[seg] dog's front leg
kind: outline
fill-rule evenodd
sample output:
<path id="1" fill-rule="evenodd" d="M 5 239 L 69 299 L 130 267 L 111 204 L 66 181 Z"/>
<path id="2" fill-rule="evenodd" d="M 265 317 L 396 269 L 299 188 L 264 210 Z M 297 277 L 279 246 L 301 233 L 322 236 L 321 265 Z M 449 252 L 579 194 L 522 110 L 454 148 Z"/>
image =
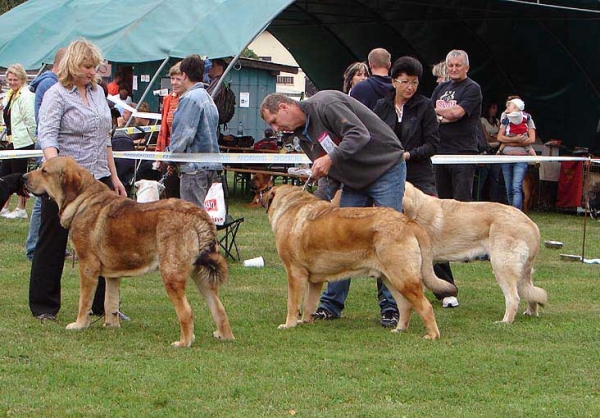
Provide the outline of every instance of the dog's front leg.
<path id="1" fill-rule="evenodd" d="M 298 322 L 300 309 L 303 295 L 304 295 L 306 289 L 307 277 L 305 276 L 302 277 L 289 271 L 288 272 L 288 288 L 287 311 L 287 315 L 286 322 L 278 326 L 278 329 L 283 329 L 292 328 L 296 326 Z"/>
<path id="2" fill-rule="evenodd" d="M 90 267 L 84 261 L 80 259 L 80 291 L 78 315 L 76 321 L 67 325 L 66 329 L 71 330 L 77 330 L 89 327 L 90 323 L 90 318 L 89 314 L 92 306 L 93 296 L 96 290 L 98 282 L 98 270 Z"/>
<path id="3" fill-rule="evenodd" d="M 315 283 L 309 282 L 304 303 L 304 308 L 301 323 L 311 323 L 315 321 L 313 315 L 316 311 L 318 305 L 323 284 L 323 282 Z"/>
<path id="4" fill-rule="evenodd" d="M 104 305 L 105 313 L 105 318 L 104 327 L 120 327 L 119 312 L 120 290 L 120 286 L 121 278 L 106 278 L 106 289 Z"/>

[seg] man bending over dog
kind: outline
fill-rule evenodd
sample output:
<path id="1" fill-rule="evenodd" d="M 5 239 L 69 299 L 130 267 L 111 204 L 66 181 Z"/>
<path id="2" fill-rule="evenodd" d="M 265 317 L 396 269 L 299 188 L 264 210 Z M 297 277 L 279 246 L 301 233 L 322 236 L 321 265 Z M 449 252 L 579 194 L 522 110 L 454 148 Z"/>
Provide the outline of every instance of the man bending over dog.
<path id="1" fill-rule="evenodd" d="M 277 93 L 268 95 L 261 104 L 261 117 L 276 131 L 293 131 L 306 155 L 313 161 L 312 178 L 328 176 L 342 183 L 343 187 L 340 203 L 340 207 L 369 207 L 373 205 L 393 208 L 401 213 L 406 173 L 406 166 L 403 160 L 403 147 L 393 130 L 366 107 L 356 100 L 338 91 L 321 91 L 305 101 L 299 102 Z M 340 318 L 351 282 L 347 280 L 328 283 L 328 296 L 322 294 L 319 308 L 314 315 L 315 319 L 335 319 Z M 381 326 L 394 328 L 398 322 L 398 307 L 389 290 L 378 279 L 378 295 L 381 314 Z"/>

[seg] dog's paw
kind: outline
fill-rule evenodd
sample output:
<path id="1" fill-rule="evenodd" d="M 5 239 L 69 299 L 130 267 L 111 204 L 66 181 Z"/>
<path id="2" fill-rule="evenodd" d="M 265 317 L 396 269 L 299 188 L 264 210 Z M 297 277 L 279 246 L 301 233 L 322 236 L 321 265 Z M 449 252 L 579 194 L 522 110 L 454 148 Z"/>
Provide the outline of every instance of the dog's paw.
<path id="1" fill-rule="evenodd" d="M 394 333 L 401 333 L 405 331 L 405 329 L 401 328 L 394 328 L 389 332 Z"/>
<path id="2" fill-rule="evenodd" d="M 120 323 L 118 320 L 116 321 L 109 322 L 109 321 L 104 322 L 103 326 L 107 328 L 120 328 Z"/>
<path id="3" fill-rule="evenodd" d="M 187 344 L 185 342 L 177 341 L 171 344 L 172 347 L 179 348 L 186 348 L 191 346 L 191 342 Z"/>
<path id="4" fill-rule="evenodd" d="M 539 312 L 533 312 L 528 309 L 522 313 L 524 314 L 522 315 L 534 317 L 539 317 Z"/>
<path id="5" fill-rule="evenodd" d="M 433 335 L 427 334 L 423 336 L 424 339 L 429 340 L 434 340 L 439 339 L 440 336 L 438 335 Z"/>
<path id="6" fill-rule="evenodd" d="M 75 322 L 68 324 L 66 327 L 67 330 L 80 330 L 89 327 L 89 322 Z"/>

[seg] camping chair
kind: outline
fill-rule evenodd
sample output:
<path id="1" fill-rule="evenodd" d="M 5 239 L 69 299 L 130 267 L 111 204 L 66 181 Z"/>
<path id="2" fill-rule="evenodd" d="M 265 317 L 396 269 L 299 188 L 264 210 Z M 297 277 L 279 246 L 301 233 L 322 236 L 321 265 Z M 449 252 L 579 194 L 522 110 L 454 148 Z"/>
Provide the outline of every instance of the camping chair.
<path id="1" fill-rule="evenodd" d="M 225 234 L 218 238 L 219 244 L 227 256 L 234 260 L 240 261 L 241 259 L 238 246 L 236 240 L 237 234 L 241 224 L 244 220 L 244 217 L 236 218 L 229 214 L 228 197 L 228 191 L 227 184 L 225 181 L 225 175 L 223 172 L 216 181 L 220 181 L 223 185 L 223 190 L 225 201 L 226 213 L 225 222 L 221 225 L 216 225 L 217 230 L 218 232 L 223 231 Z"/>

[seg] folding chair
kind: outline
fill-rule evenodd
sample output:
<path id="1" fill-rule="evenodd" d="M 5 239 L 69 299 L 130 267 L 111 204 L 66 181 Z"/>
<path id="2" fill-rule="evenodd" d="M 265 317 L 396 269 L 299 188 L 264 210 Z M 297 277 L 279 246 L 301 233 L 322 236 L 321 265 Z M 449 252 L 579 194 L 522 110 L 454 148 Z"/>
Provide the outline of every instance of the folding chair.
<path id="1" fill-rule="evenodd" d="M 244 220 L 244 218 L 235 218 L 229 213 L 228 196 L 228 190 L 225 172 L 215 181 L 220 181 L 223 185 L 223 189 L 226 207 L 226 215 L 225 222 L 221 225 L 216 225 L 217 231 L 224 231 L 224 235 L 219 238 L 219 244 L 227 256 L 234 260 L 240 261 L 241 259 L 238 246 L 236 241 L 236 237 L 241 224 Z M 233 250 L 235 250 L 235 254 L 234 256 Z"/>
<path id="2" fill-rule="evenodd" d="M 237 233 L 241 224 L 244 220 L 244 217 L 235 219 L 229 214 L 227 214 L 225 221 L 223 225 L 217 225 L 217 231 L 224 231 L 224 235 L 219 238 L 219 243 L 220 247 L 224 250 L 225 254 L 231 258 L 231 259 L 240 261 L 241 259 L 238 246 L 236 240 Z M 235 255 L 234 257 L 233 250 L 235 248 Z"/>

